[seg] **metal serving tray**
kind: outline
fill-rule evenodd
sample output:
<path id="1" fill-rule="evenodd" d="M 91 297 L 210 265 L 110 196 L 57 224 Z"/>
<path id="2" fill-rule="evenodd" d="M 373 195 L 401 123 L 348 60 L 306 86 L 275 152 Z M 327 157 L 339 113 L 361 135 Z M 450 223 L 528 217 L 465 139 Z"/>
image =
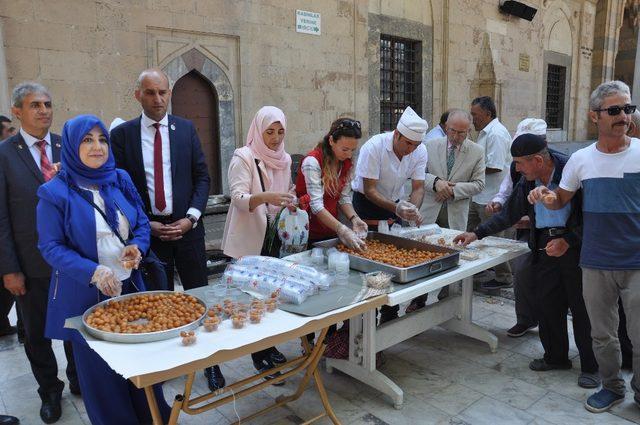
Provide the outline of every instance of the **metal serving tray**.
<path id="1" fill-rule="evenodd" d="M 436 245 L 416 241 L 393 235 L 386 234 L 370 231 L 367 236 L 367 240 L 376 240 L 385 243 L 393 244 L 397 247 L 407 249 L 417 249 L 445 253 L 446 255 L 440 258 L 409 267 L 401 268 L 349 254 L 350 262 L 350 268 L 363 272 L 383 271 L 393 275 L 392 281 L 399 283 L 405 283 L 441 272 L 452 268 L 458 265 L 460 253 L 456 250 Z M 314 243 L 313 246 L 327 249 L 337 246 L 340 242 L 338 238 L 328 240 Z"/>
<path id="2" fill-rule="evenodd" d="M 157 341 L 169 339 L 179 336 L 180 332 L 196 329 L 207 314 L 207 305 L 202 299 L 189 293 L 188 295 L 195 297 L 206 310 L 200 318 L 186 325 L 176 328 L 164 331 L 141 333 L 130 334 L 109 332 L 100 330 L 92 327 L 87 324 L 87 317 L 97 308 L 111 301 L 120 301 L 143 294 L 147 295 L 160 294 L 170 294 L 175 293 L 172 291 L 147 291 L 145 292 L 128 294 L 106 300 L 95 305 L 86 310 L 82 317 L 84 327 L 91 336 L 107 341 L 121 343 L 141 343 Z"/>

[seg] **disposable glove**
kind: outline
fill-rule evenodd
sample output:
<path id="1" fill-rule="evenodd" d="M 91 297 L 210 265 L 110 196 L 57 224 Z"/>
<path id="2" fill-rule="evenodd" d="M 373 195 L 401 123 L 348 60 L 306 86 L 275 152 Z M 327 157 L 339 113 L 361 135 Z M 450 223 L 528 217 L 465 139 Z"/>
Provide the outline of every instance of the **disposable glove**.
<path id="1" fill-rule="evenodd" d="M 107 296 L 111 297 L 115 297 L 120 295 L 122 290 L 122 284 L 115 276 L 114 272 L 108 267 L 102 265 L 98 265 L 93 275 L 91 282 L 93 282 L 100 291 L 102 293 Z"/>
<path id="2" fill-rule="evenodd" d="M 421 216 L 417 207 L 411 203 L 405 200 L 402 200 L 397 203 L 395 212 L 397 216 L 407 221 L 421 222 L 422 220 Z"/>
<path id="3" fill-rule="evenodd" d="M 121 255 L 120 260 L 124 268 L 128 270 L 134 269 L 138 269 L 139 264 L 142 258 L 142 256 L 136 244 L 132 244 L 124 247 Z"/>
<path id="4" fill-rule="evenodd" d="M 368 230 L 368 225 L 363 220 L 356 216 L 352 221 L 352 228 L 356 235 L 362 239 L 366 239 L 367 234 Z"/>
<path id="5" fill-rule="evenodd" d="M 365 242 L 356 235 L 357 234 L 342 223 L 337 230 L 337 234 L 340 240 L 343 244 L 349 248 L 358 250 L 359 251 L 363 250 L 366 246 Z"/>

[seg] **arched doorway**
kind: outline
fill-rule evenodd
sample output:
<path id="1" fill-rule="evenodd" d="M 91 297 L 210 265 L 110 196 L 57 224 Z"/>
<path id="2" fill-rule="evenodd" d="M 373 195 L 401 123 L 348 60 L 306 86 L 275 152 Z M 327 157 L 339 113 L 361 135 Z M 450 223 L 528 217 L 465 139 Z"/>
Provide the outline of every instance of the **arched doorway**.
<path id="1" fill-rule="evenodd" d="M 175 82 L 172 93 L 172 114 L 192 121 L 199 137 L 207 165 L 211 182 L 209 194 L 222 194 L 220 150 L 218 98 L 215 88 L 197 71 L 191 70 Z"/>

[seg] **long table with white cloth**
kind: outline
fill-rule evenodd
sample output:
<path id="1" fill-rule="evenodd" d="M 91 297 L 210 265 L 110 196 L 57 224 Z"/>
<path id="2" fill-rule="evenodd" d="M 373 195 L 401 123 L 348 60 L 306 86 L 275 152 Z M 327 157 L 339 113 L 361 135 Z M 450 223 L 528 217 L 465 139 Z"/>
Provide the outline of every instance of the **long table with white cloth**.
<path id="1" fill-rule="evenodd" d="M 440 326 L 444 328 L 487 343 L 493 353 L 497 350 L 498 342 L 497 337 L 485 329 L 473 323 L 473 275 L 515 258 L 530 251 L 526 243 L 495 237 L 489 237 L 471 244 L 469 251 L 479 258 L 468 260 L 461 258 L 459 266 L 442 273 L 404 284 L 394 284 L 393 291 L 387 294 L 387 305 L 393 306 L 408 302 L 420 295 L 437 291 L 444 287 L 451 286 L 449 296 L 422 309 L 377 326 L 377 309 L 371 309 L 350 320 L 349 325 L 349 359 L 340 359 L 326 358 L 327 371 L 337 369 L 382 392 L 392 399 L 394 407 L 401 409 L 403 402 L 403 390 L 388 377 L 376 369 L 376 357 L 377 353 L 436 326 Z M 451 246 L 453 237 L 461 232 L 448 229 L 441 229 L 442 233 L 435 234 L 423 237 L 423 241 Z M 304 261 L 308 253 L 301 253 L 286 258 L 295 261 Z M 351 270 L 352 275 L 362 273 Z"/>
<path id="2" fill-rule="evenodd" d="M 382 295 L 315 316 L 307 317 L 278 310 L 265 316 L 260 324 L 253 324 L 240 329 L 233 329 L 230 319 L 223 321 L 216 332 L 198 332 L 195 345 L 182 346 L 180 338 L 144 343 L 127 344 L 104 341 L 94 338 L 83 330 L 81 317 L 67 319 L 66 327 L 78 329 L 89 345 L 115 371 L 131 381 L 137 388 L 144 388 L 155 424 L 161 424 L 162 420 L 151 386 L 181 376 L 187 376 L 184 392 L 175 396 L 169 423 L 177 423 L 180 411 L 192 415 L 201 413 L 252 393 L 296 373 L 305 373 L 301 383 L 292 395 L 279 397 L 274 404 L 242 420 L 243 422 L 300 397 L 313 377 L 326 412 L 308 422 L 327 416 L 336 424 L 340 423 L 330 406 L 317 366 L 325 347 L 324 341 L 328 328 L 332 325 L 376 309 L 386 302 L 386 295 Z M 276 368 L 232 384 L 215 392 L 191 398 L 191 389 L 196 373 L 207 367 L 233 360 L 299 337 L 305 349 L 304 354 Z M 314 347 L 307 342 L 306 334 L 321 330 Z M 186 291 L 203 299 L 206 287 Z M 281 370 L 282 375 L 269 381 L 262 379 L 267 375 Z"/>

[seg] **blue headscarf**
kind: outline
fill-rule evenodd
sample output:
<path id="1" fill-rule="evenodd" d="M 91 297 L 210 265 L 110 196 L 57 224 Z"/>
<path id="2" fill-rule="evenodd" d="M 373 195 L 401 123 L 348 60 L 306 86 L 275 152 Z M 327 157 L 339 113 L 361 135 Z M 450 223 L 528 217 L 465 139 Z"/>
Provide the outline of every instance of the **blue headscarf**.
<path id="1" fill-rule="evenodd" d="M 109 143 L 109 132 L 99 118 L 93 115 L 79 115 L 67 121 L 64 125 L 62 133 L 62 141 L 61 158 L 62 168 L 58 175 L 70 185 L 83 186 L 97 186 L 105 204 L 107 222 L 114 229 L 118 229 L 118 220 L 117 209 L 114 199 L 114 192 L 120 190 L 132 204 L 136 205 L 137 198 L 134 187 L 126 179 L 120 178 L 116 170 L 114 157 L 109 144 L 107 161 L 98 168 L 90 168 L 81 161 L 79 154 L 79 148 L 84 138 L 95 126 L 99 127 Z M 86 193 L 87 199 L 91 199 L 90 193 Z M 129 235 L 120 235 L 126 240 Z"/>

